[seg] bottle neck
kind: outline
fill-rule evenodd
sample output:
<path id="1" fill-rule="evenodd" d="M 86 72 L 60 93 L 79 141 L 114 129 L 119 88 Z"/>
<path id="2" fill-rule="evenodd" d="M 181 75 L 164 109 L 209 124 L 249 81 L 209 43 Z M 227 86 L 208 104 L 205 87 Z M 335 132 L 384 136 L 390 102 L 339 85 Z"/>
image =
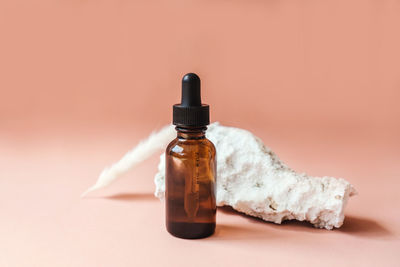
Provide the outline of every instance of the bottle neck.
<path id="1" fill-rule="evenodd" d="M 181 139 L 194 140 L 201 139 L 205 139 L 205 133 L 207 129 L 207 127 L 190 127 L 176 126 L 175 128 L 177 132 L 177 138 Z"/>

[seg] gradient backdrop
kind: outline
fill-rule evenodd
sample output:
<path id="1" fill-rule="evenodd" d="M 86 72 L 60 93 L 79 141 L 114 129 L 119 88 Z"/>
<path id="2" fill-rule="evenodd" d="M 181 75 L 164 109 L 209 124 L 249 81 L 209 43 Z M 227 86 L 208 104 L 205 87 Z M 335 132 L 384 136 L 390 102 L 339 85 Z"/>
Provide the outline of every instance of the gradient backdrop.
<path id="1" fill-rule="evenodd" d="M 281 266 L 295 265 L 354 266 L 400 266 L 400 213 L 399 208 L 400 150 L 400 2 L 396 0 L 329 0 L 325 1 L 237 0 L 153 0 L 101 0 L 0 0 L 0 266 Z M 80 199 L 79 195 L 96 180 L 102 168 L 117 160 L 143 137 L 171 121 L 172 105 L 180 100 L 180 79 L 186 72 L 196 72 L 202 79 L 204 102 L 211 104 L 211 120 L 251 130 L 279 155 L 281 159 L 296 170 L 318 176 L 325 175 L 347 178 L 358 190 L 360 194 L 349 201 L 345 225 L 341 229 L 330 231 L 314 229 L 308 224 L 292 222 L 280 226 L 245 217 L 226 209 L 219 210 L 217 232 L 212 238 L 196 241 L 179 240 L 168 235 L 164 228 L 164 205 L 152 196 L 158 156 L 153 157 L 113 186 L 89 199 Z"/>

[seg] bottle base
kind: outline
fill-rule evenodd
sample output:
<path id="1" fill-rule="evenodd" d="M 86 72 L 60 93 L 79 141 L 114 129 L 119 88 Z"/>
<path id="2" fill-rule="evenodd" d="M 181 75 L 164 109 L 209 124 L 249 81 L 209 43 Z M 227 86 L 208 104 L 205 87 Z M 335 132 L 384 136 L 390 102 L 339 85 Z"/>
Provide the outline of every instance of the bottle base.
<path id="1" fill-rule="evenodd" d="M 179 238 L 188 239 L 196 239 L 205 238 L 211 236 L 215 231 L 216 224 L 214 223 L 196 223 L 176 222 L 167 222 L 167 231 L 172 235 Z"/>

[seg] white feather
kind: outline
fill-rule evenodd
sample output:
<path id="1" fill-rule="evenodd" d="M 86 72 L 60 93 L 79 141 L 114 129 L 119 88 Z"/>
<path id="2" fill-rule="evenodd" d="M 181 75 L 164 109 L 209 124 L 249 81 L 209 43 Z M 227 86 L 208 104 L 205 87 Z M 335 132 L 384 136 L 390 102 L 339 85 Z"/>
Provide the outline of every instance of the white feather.
<path id="1" fill-rule="evenodd" d="M 89 193 L 91 192 L 107 186 L 116 180 L 124 174 L 149 157 L 159 150 L 164 149 L 168 144 L 172 140 L 176 137 L 176 132 L 173 125 L 168 125 L 170 126 L 166 126 L 157 132 L 153 132 L 147 139 L 143 140 L 135 147 L 124 155 L 120 160 L 109 167 L 105 168 L 100 175 L 96 183 L 81 195 L 81 197 L 85 197 Z"/>

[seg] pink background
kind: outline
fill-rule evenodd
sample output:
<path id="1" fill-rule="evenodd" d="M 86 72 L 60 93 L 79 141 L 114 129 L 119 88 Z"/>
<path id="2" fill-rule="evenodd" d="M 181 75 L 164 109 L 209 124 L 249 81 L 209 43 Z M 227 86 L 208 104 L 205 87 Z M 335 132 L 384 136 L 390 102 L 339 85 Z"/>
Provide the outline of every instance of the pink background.
<path id="1" fill-rule="evenodd" d="M 400 198 L 399 194 L 400 164 L 400 2 L 395 0 L 367 1 L 363 0 L 293 1 L 263 0 L 161 1 L 1 0 L 0 8 L 0 266 L 259 266 L 317 265 L 332 266 L 400 266 Z M 180 98 L 180 79 L 187 72 L 197 72 L 202 78 L 204 101 L 211 105 L 211 120 L 253 131 L 289 165 L 301 172 L 345 178 L 355 185 L 360 194 L 349 201 L 345 226 L 333 231 L 315 229 L 305 223 L 290 222 L 280 226 L 243 216 L 226 209 L 219 209 L 217 233 L 205 240 L 190 241 L 173 238 L 164 230 L 164 205 L 152 196 L 158 156 L 153 157 L 113 186 L 88 199 L 80 199 L 78 195 L 94 183 L 103 167 L 117 160 L 129 149 L 153 130 L 171 122 L 172 105 Z"/>

